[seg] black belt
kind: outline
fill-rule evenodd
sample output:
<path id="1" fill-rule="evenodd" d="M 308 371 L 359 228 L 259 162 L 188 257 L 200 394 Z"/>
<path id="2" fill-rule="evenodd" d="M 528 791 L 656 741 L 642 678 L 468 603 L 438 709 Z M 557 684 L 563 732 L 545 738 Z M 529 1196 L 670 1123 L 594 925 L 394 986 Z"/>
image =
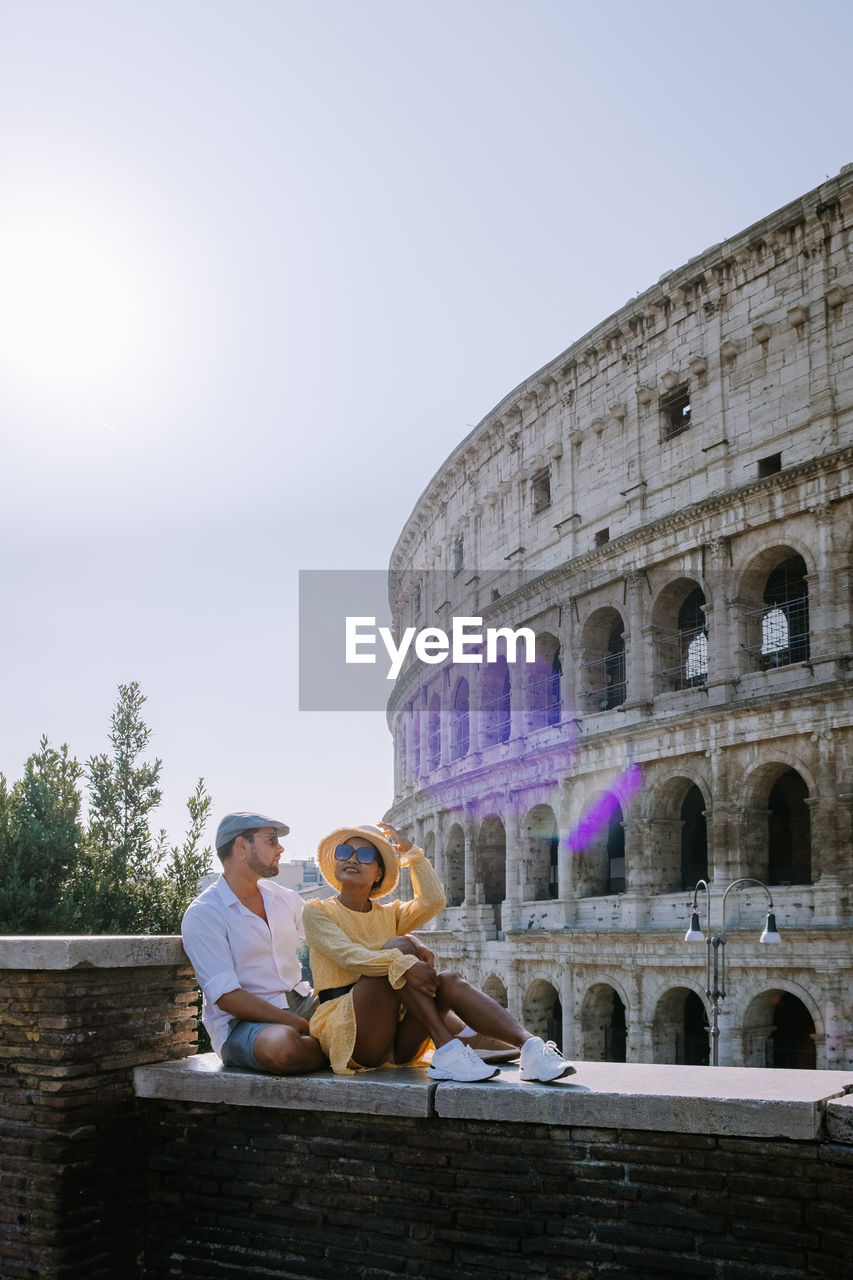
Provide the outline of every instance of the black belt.
<path id="1" fill-rule="evenodd" d="M 323 1003 L 341 996 L 347 993 L 354 987 L 355 983 L 350 984 L 333 988 L 325 989 L 316 993 L 319 1002 Z"/>

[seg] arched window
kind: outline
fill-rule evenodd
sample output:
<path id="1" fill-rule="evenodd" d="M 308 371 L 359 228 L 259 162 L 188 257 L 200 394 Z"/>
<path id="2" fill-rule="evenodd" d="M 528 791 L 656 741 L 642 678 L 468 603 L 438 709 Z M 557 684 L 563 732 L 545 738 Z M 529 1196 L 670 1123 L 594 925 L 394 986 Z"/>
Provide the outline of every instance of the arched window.
<path id="1" fill-rule="evenodd" d="M 774 1017 L 774 1025 L 767 1044 L 766 1066 L 778 1069 L 797 1069 L 814 1070 L 816 1065 L 815 1024 L 806 1006 L 793 993 L 779 992 Z"/>
<path id="2" fill-rule="evenodd" d="M 450 727 L 451 733 L 450 755 L 452 760 L 460 759 L 468 753 L 470 742 L 469 717 L 469 688 L 467 680 L 461 679 L 458 683 L 454 693 Z"/>
<path id="3" fill-rule="evenodd" d="M 526 685 L 527 724 L 530 731 L 561 723 L 561 697 L 562 667 L 559 643 L 555 637 L 546 633 L 537 634 L 536 647 L 536 661 L 528 670 Z"/>
<path id="4" fill-rule="evenodd" d="M 673 609 L 679 593 L 690 583 L 685 579 L 671 585 L 662 595 L 658 612 L 662 615 L 659 623 L 666 632 L 657 640 L 657 666 L 655 678 L 657 692 L 675 691 L 706 684 L 708 669 L 708 639 L 704 613 L 705 595 L 697 585 L 683 598 L 676 618 L 669 610 Z M 676 630 L 671 632 L 674 621 Z"/>
<path id="5" fill-rule="evenodd" d="M 768 883 L 773 884 L 808 884 L 812 882 L 810 824 L 807 785 L 796 770 L 790 769 L 781 774 L 771 789 L 768 800 Z"/>
<path id="6" fill-rule="evenodd" d="M 428 754 L 429 768 L 433 770 L 439 767 L 441 759 L 441 703 L 437 693 L 430 698 L 428 712 Z"/>
<path id="7" fill-rule="evenodd" d="M 801 555 L 789 556 L 768 574 L 764 587 L 762 607 L 747 613 L 748 649 L 759 669 L 765 670 L 809 660 L 810 652 L 808 585 L 806 579 L 807 567 Z"/>
<path id="8" fill-rule="evenodd" d="M 708 878 L 707 835 L 704 798 L 699 788 L 694 784 L 688 792 L 681 806 L 681 887 L 686 890 L 693 889 L 698 880 Z"/>
<path id="9" fill-rule="evenodd" d="M 621 616 L 614 608 L 600 609 L 590 617 L 584 629 L 583 648 L 585 656 L 582 666 L 583 678 L 587 687 L 584 697 L 584 710 L 589 713 L 613 709 L 623 704 L 627 696 L 624 633 L 624 623 Z"/>
<path id="10" fill-rule="evenodd" d="M 627 1013 L 625 1005 L 617 991 L 607 983 L 598 983 L 585 994 L 581 1010 L 580 1027 L 582 1057 L 587 1061 L 625 1062 L 627 1055 Z"/>

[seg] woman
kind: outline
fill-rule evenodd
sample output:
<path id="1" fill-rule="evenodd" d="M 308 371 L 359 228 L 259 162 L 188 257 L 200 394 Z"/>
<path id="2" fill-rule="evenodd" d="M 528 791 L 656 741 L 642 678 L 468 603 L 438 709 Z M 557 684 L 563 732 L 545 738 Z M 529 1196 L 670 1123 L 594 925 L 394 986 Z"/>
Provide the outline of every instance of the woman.
<path id="1" fill-rule="evenodd" d="M 442 885 L 424 853 L 388 824 L 337 829 L 319 843 L 318 858 L 321 874 L 338 892 L 335 898 L 311 900 L 304 909 L 303 922 L 319 1006 L 310 1021 L 310 1031 L 319 1041 L 337 1075 L 388 1063 L 419 1063 L 432 1042 L 435 1047 L 429 1071 L 431 1079 L 473 1082 L 488 1079 L 497 1073 L 457 1036 L 459 1032 L 478 1033 L 521 1048 L 521 1079 L 549 1082 L 574 1072 L 552 1045 L 529 1033 L 496 1002 L 453 973 L 435 971 L 432 954 L 409 934 L 437 914 L 446 903 Z M 414 901 L 381 904 L 375 900 L 395 887 L 401 865 L 410 867 L 415 894 Z"/>

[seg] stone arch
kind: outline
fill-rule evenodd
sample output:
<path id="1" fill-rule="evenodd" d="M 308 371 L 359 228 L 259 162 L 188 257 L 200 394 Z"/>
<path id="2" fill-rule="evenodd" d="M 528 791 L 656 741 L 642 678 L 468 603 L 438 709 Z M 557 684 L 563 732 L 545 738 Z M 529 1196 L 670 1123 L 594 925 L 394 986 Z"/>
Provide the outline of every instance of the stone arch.
<path id="1" fill-rule="evenodd" d="M 482 984 L 482 990 L 504 1008 L 508 1008 L 508 997 L 507 990 L 505 985 L 498 975 L 492 973 L 487 976 Z"/>
<path id="2" fill-rule="evenodd" d="M 506 897 L 506 834 L 504 825 L 501 819 L 493 814 L 483 820 L 477 837 L 476 848 L 476 882 L 482 886 L 484 901 L 489 904 L 500 904 Z"/>
<path id="3" fill-rule="evenodd" d="M 691 985 L 670 988 L 661 995 L 655 1007 L 652 1026 L 653 1062 L 685 1065 L 708 1065 L 710 1056 L 709 1024 L 707 1010 L 703 998 L 696 989 Z"/>
<path id="4" fill-rule="evenodd" d="M 556 898 L 558 894 L 558 830 L 556 817 L 550 804 L 539 804 L 529 811 L 524 821 L 523 832 L 523 850 L 521 872 L 522 901 L 538 901 Z"/>
<path id="5" fill-rule="evenodd" d="M 743 1043 L 743 1060 L 745 1065 L 776 1068 L 815 1069 L 818 1065 L 818 1046 L 824 1058 L 824 1028 L 819 1009 L 805 990 L 787 982 L 782 982 L 752 998 L 744 1013 L 742 1029 Z"/>
<path id="6" fill-rule="evenodd" d="M 522 1021 L 527 1030 L 545 1040 L 552 1040 L 561 1046 L 563 1033 L 562 1018 L 562 1008 L 557 990 L 551 982 L 545 979 L 536 979 L 529 986 L 523 1000 Z"/>
<path id="7" fill-rule="evenodd" d="M 626 623 L 619 610 L 611 606 L 596 609 L 586 621 L 581 632 L 581 661 L 579 670 L 581 709 L 586 713 L 609 710 L 623 704 L 627 697 L 627 687 L 624 637 Z"/>
<path id="8" fill-rule="evenodd" d="M 708 630 L 705 618 L 706 595 L 696 578 L 681 577 L 666 585 L 657 596 L 652 608 L 652 623 L 655 634 L 654 665 L 654 690 L 655 694 L 704 685 L 707 681 L 708 663 Z"/>
<path id="9" fill-rule="evenodd" d="M 525 703 L 527 715 L 527 728 L 531 731 L 560 723 L 562 718 L 561 704 L 562 670 L 561 649 L 559 639 L 549 632 L 543 632 L 536 635 L 536 661 L 526 667 L 525 684 Z"/>
<path id="10" fill-rule="evenodd" d="M 444 864 L 444 874 L 445 890 L 448 906 L 458 906 L 462 904 L 465 893 L 465 840 L 464 829 L 460 823 L 454 823 L 448 831 Z"/>
<path id="11" fill-rule="evenodd" d="M 754 876 L 770 884 L 809 884 L 813 882 L 810 808 L 809 803 L 814 794 L 813 782 L 807 770 L 801 764 L 778 759 L 762 763 L 747 776 L 743 817 L 743 844 L 744 874 Z"/>
<path id="12" fill-rule="evenodd" d="M 609 982 L 598 982 L 586 991 L 581 1007 L 581 1057 L 587 1061 L 606 1061 L 623 1062 L 627 1060 L 627 1001 L 623 992 Z"/>
<path id="13" fill-rule="evenodd" d="M 739 584 L 739 598 L 744 608 L 744 619 L 746 632 L 744 648 L 752 669 L 766 670 L 808 660 L 810 655 L 809 591 L 808 578 L 814 571 L 813 559 L 808 548 L 785 544 L 765 549 L 753 557 L 745 569 Z"/>
<path id="14" fill-rule="evenodd" d="M 585 805 L 580 820 L 573 830 L 569 843 L 573 860 L 573 881 L 577 897 L 590 897 L 613 893 L 624 892 L 626 879 L 624 813 L 615 791 L 600 791 Z"/>
<path id="15" fill-rule="evenodd" d="M 450 757 L 452 761 L 460 759 L 468 754 L 470 743 L 469 686 L 465 678 L 460 678 L 455 687 L 451 701 L 450 734 Z"/>
<path id="16" fill-rule="evenodd" d="M 670 893 L 693 888 L 698 879 L 708 879 L 708 855 L 706 811 L 711 807 L 705 779 L 686 771 L 663 780 L 655 790 L 651 804 L 650 822 L 652 845 L 648 861 L 653 868 L 654 883 L 653 892 Z"/>

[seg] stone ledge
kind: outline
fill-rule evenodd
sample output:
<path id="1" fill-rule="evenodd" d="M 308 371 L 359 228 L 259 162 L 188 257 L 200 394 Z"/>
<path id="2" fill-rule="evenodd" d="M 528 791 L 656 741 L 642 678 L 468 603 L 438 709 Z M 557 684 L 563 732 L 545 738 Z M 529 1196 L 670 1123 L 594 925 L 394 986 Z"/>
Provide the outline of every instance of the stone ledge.
<path id="1" fill-rule="evenodd" d="M 853 1089 L 853 1072 L 803 1071 L 578 1062 L 576 1075 L 548 1086 L 520 1081 L 518 1065 L 502 1067 L 496 1079 L 479 1085 L 431 1082 L 424 1068 L 403 1068 L 350 1077 L 334 1077 L 330 1071 L 286 1078 L 225 1067 L 213 1053 L 165 1063 L 138 1067 L 134 1073 L 137 1096 L 145 1098 L 394 1116 L 438 1117 L 495 1122 L 639 1130 L 721 1136 L 814 1140 L 820 1135 L 827 1104 Z M 851 1108 L 844 1137 L 836 1119 L 837 1141 L 853 1142 L 853 1112 Z M 844 1109 L 852 1099 L 830 1104 Z"/>
<path id="2" fill-rule="evenodd" d="M 827 1134 L 831 1141 L 853 1146 L 853 1093 L 841 1099 L 829 1102 L 827 1106 Z"/>
<path id="3" fill-rule="evenodd" d="M 330 1070 L 297 1076 L 280 1077 L 223 1065 L 217 1055 L 210 1053 L 179 1060 L 137 1067 L 133 1073 L 137 1097 L 246 1106 L 397 1116 L 427 1117 L 434 1114 L 433 1095 L 437 1086 L 429 1080 L 425 1068 L 403 1068 L 350 1077 L 336 1077 Z"/>
<path id="4" fill-rule="evenodd" d="M 183 949 L 180 936 L 162 935 L 39 935 L 19 936 L 0 937 L 0 970 L 69 970 L 77 967 L 114 968 L 135 968 L 189 963 Z"/>

